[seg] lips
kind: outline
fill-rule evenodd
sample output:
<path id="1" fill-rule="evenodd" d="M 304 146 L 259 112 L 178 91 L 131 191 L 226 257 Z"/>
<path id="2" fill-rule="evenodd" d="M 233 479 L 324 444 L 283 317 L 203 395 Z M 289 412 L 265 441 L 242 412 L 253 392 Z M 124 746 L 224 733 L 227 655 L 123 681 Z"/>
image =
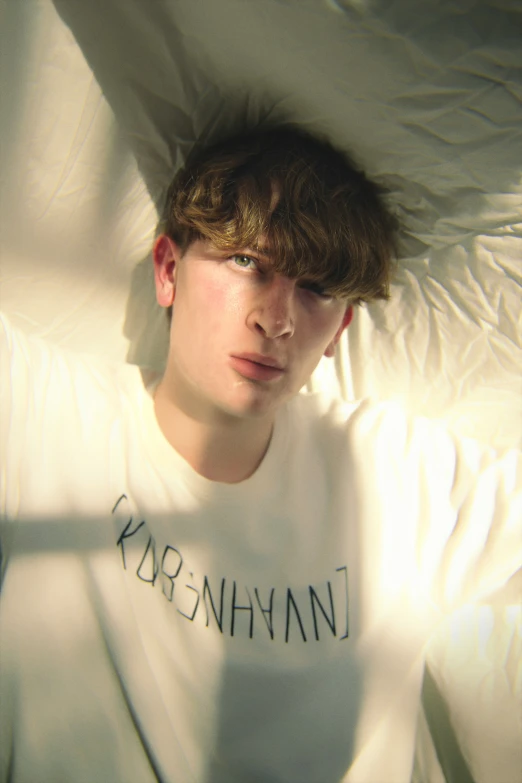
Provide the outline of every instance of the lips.
<path id="1" fill-rule="evenodd" d="M 242 376 L 242 377 L 258 381 L 273 381 L 281 377 L 285 371 L 282 367 L 277 365 L 276 360 L 271 357 L 262 356 L 257 354 L 244 354 L 236 356 L 231 356 L 230 361 L 232 368 Z M 268 361 L 274 362 L 274 364 L 267 364 Z M 262 362 L 257 360 L 262 358 Z M 257 357 L 255 359 L 249 357 Z"/>
<path id="2" fill-rule="evenodd" d="M 275 368 L 279 370 L 284 370 L 284 366 L 276 359 L 270 356 L 253 353 L 243 353 L 234 356 L 233 358 L 242 359 L 262 365 Z"/>

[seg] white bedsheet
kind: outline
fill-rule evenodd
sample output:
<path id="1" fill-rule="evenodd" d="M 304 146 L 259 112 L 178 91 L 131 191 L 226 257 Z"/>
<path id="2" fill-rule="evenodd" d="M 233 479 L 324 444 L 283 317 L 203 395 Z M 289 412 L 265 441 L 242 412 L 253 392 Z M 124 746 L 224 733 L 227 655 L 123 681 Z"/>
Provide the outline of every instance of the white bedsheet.
<path id="1" fill-rule="evenodd" d="M 7 0 L 1 29 L 0 194 L 0 304 L 15 326 L 75 350 L 161 366 L 166 344 L 165 314 L 155 306 L 149 254 L 162 197 L 173 170 L 197 139 L 246 119 L 270 117 L 296 120 L 313 130 L 326 131 L 388 189 L 402 223 L 401 257 L 391 302 L 358 309 L 335 363 L 323 361 L 312 382 L 349 397 L 399 397 L 420 413 L 448 418 L 457 431 L 503 446 L 521 443 L 522 131 L 522 19 L 517 2 L 416 3 L 411 0 L 263 0 Z M 437 783 L 444 778 L 426 727 L 450 715 L 455 735 L 441 739 L 448 755 L 441 766 L 471 774 L 476 783 L 515 783 L 522 768 L 520 700 L 522 635 L 519 586 L 512 584 L 492 606 L 465 610 L 443 627 L 430 652 L 430 668 L 443 701 L 428 697 L 428 720 L 420 719 L 416 780 Z"/>

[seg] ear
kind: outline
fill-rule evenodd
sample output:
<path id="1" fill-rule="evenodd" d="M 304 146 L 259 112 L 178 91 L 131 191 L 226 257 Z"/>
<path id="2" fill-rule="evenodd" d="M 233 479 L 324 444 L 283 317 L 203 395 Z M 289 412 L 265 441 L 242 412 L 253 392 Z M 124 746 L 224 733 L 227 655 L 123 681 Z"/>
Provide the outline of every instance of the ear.
<path id="1" fill-rule="evenodd" d="M 157 302 L 163 307 L 168 307 L 173 304 L 175 296 L 175 289 L 177 266 L 182 254 L 178 245 L 171 238 L 162 233 L 154 242 L 153 253 L 154 271 Z"/>
<path id="2" fill-rule="evenodd" d="M 353 317 L 353 306 L 349 305 L 346 309 L 341 324 L 334 337 L 327 347 L 324 353 L 325 356 L 330 358 L 335 355 L 335 349 L 340 339 L 343 332 L 349 325 Z"/>

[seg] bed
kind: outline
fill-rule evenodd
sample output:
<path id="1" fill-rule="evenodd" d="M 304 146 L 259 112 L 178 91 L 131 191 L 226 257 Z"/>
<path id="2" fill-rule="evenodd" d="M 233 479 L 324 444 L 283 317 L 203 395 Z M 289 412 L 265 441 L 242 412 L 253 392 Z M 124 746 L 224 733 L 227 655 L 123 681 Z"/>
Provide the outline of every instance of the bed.
<path id="1" fill-rule="evenodd" d="M 150 250 L 168 181 L 197 140 L 265 119 L 291 120 L 328 135 L 387 189 L 389 202 L 400 220 L 400 257 L 390 302 L 358 308 L 334 362 L 322 361 L 310 385 L 348 399 L 370 397 L 397 399 L 415 413 L 445 419 L 454 431 L 503 447 L 520 444 L 521 435 L 522 135 L 522 17 L 518 2 L 415 3 L 411 0 L 152 0 L 8 0 L 3 11 L 0 133 L 1 255 L 1 308 L 15 327 L 72 351 L 161 368 L 168 342 L 165 314 L 155 305 Z M 443 624 L 429 649 L 418 731 L 413 783 L 517 783 L 522 767 L 521 674 L 522 632 L 521 581 L 513 580 L 483 606 L 466 606 Z"/>

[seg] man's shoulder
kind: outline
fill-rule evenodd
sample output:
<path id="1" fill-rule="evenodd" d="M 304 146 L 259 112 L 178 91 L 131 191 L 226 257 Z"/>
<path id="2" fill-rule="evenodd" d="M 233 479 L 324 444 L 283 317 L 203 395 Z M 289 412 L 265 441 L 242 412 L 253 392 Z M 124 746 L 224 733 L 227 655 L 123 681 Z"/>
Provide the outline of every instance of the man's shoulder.
<path id="1" fill-rule="evenodd" d="M 22 330 L 13 326 L 9 319 L 0 312 L 1 373 L 3 377 L 4 394 L 12 398 L 11 403 L 22 403 L 24 399 L 37 398 L 40 406 L 45 401 L 55 407 L 62 406 L 65 415 L 68 400 L 77 408 L 90 409 L 111 404 L 121 398 L 122 394 L 131 397 L 140 393 L 146 385 L 146 371 L 122 361 L 114 361 L 100 356 L 72 351 L 39 336 L 27 334 Z"/>
<path id="2" fill-rule="evenodd" d="M 322 392 L 302 392 L 291 401 L 291 409 L 294 419 L 301 422 L 307 421 L 320 427 L 337 429 L 347 427 L 369 427 L 373 428 L 390 421 L 406 423 L 410 418 L 401 402 L 371 397 L 350 401 Z"/>
<path id="3" fill-rule="evenodd" d="M 373 464 L 376 460 L 381 464 L 409 465 L 420 462 L 427 456 L 440 453 L 453 454 L 455 449 L 452 435 L 443 421 L 436 419 L 429 419 L 416 415 L 400 400 L 370 397 L 355 401 L 348 401 L 321 393 L 301 393 L 293 400 L 290 410 L 290 429 L 295 447 L 335 455 L 338 459 L 351 458 L 358 464 Z"/>

